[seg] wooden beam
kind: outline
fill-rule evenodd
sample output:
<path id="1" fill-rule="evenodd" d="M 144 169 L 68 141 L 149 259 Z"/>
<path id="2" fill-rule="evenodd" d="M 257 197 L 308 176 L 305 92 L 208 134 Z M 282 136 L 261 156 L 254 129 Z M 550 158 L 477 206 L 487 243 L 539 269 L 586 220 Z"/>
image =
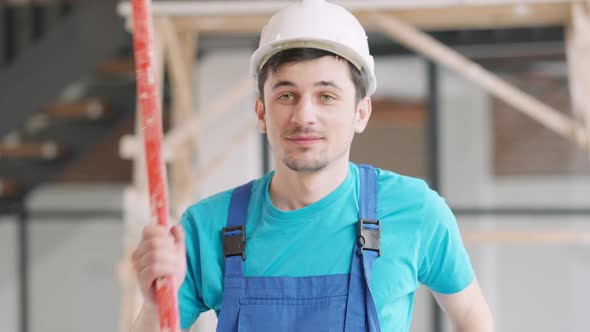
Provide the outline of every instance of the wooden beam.
<path id="1" fill-rule="evenodd" d="M 194 64 L 197 46 L 194 32 L 180 32 L 174 27 L 175 36 L 174 40 L 168 40 L 170 56 L 168 63 L 171 72 L 172 84 L 173 103 L 171 121 L 173 129 L 179 127 L 191 118 L 191 115 L 195 112 L 192 95 L 195 90 L 194 82 Z M 173 157 L 171 165 L 171 180 L 172 188 L 171 210 L 177 215 L 181 215 L 183 211 L 191 202 L 191 181 L 187 181 L 191 176 L 194 157 L 196 153 L 197 142 L 194 140 L 188 140 L 181 144 Z M 186 77 L 179 76 L 178 72 L 182 67 Z M 171 30 L 164 34 L 170 39 Z M 181 60 L 176 66 L 170 62 Z M 189 81 L 182 82 L 183 78 Z M 168 29 L 173 28 L 168 25 Z M 180 84 L 185 86 L 179 87 Z"/>
<path id="2" fill-rule="evenodd" d="M 163 116 L 164 112 L 163 98 L 164 92 L 164 83 L 165 65 L 168 58 L 165 49 L 166 46 L 164 42 L 164 38 L 162 30 L 156 25 L 154 27 L 154 62 L 156 83 L 158 88 L 158 104 Z"/>
<path id="3" fill-rule="evenodd" d="M 494 1 L 476 0 L 465 1 L 455 0 L 391 1 L 383 0 L 354 0 L 352 1 L 335 1 L 356 14 L 367 30 L 378 30 L 380 28 L 362 14 L 374 11 L 395 16 L 412 25 L 422 29 L 434 30 L 521 27 L 529 27 L 555 25 L 564 25 L 570 18 L 569 5 L 576 0 L 527 0 L 523 1 L 507 0 L 498 0 Z M 257 34 L 273 13 L 288 4 L 274 1 L 205 1 L 193 2 L 167 1 L 154 3 L 154 15 L 170 17 L 178 24 L 179 29 L 206 32 L 243 33 Z M 120 3 L 118 10 L 121 15 L 129 17 L 130 8 L 128 3 Z"/>
<path id="4" fill-rule="evenodd" d="M 239 81 L 222 96 L 216 98 L 200 112 L 193 112 L 190 119 L 181 126 L 175 128 L 168 132 L 164 139 L 164 147 L 168 155 L 174 155 L 181 145 L 188 140 L 198 140 L 198 133 L 204 128 L 208 127 L 227 112 L 234 105 L 241 99 L 245 97 L 252 92 L 253 84 L 251 78 L 247 78 Z"/>
<path id="5" fill-rule="evenodd" d="M 101 78 L 116 77 L 133 77 L 135 74 L 135 66 L 133 58 L 123 58 L 121 59 L 111 59 L 104 62 L 99 65 L 96 70 L 97 75 Z"/>
<path id="6" fill-rule="evenodd" d="M 192 110 L 191 92 L 191 77 L 188 71 L 188 66 L 185 60 L 185 53 L 182 48 L 178 33 L 172 22 L 169 18 L 164 17 L 157 20 L 157 24 L 162 35 L 162 41 L 167 58 L 166 62 L 171 78 L 173 98 L 180 108 Z"/>
<path id="7" fill-rule="evenodd" d="M 18 183 L 14 180 L 5 178 L 0 178 L 0 198 L 11 198 L 16 197 L 19 193 L 19 187 Z"/>
<path id="8" fill-rule="evenodd" d="M 192 194 L 196 197 L 197 195 L 196 189 L 198 189 L 203 180 L 219 169 L 220 165 L 224 162 L 239 145 L 239 143 L 244 142 L 248 136 L 257 130 L 257 123 L 253 121 L 254 122 L 249 122 L 241 126 L 236 132 L 219 150 L 220 152 L 216 155 L 205 165 L 198 172 L 195 177 L 190 178 L 194 185 Z"/>
<path id="9" fill-rule="evenodd" d="M 164 138 L 163 149 L 163 157 L 165 161 L 170 162 L 173 157 L 185 142 L 189 140 L 198 140 L 198 134 L 202 129 L 207 128 L 229 111 L 231 106 L 236 104 L 239 100 L 245 97 L 253 91 L 253 85 L 251 78 L 246 78 L 239 81 L 233 86 L 222 96 L 216 98 L 210 104 L 205 106 L 202 112 L 193 112 L 188 120 L 180 126 L 174 128 L 167 132 Z M 138 145 L 141 144 L 141 136 L 137 135 L 133 136 L 127 135 L 122 138 L 119 151 L 122 158 L 136 158 Z"/>
<path id="10" fill-rule="evenodd" d="M 422 0 L 418 2 L 413 0 L 342 0 L 334 2 L 355 13 L 371 11 L 388 11 L 434 9 L 451 9 L 475 7 L 485 8 L 486 6 L 501 7 L 527 6 L 528 7 L 550 5 L 562 5 L 571 3 L 578 0 L 449 0 Z M 249 15 L 270 15 L 290 4 L 286 2 L 272 1 L 265 1 L 158 1 L 153 3 L 153 16 L 188 16 L 192 17 L 203 16 L 234 15 L 244 16 Z M 129 1 L 118 4 L 117 12 L 124 17 L 131 17 L 131 7 Z"/>
<path id="11" fill-rule="evenodd" d="M 572 19 L 571 24 L 566 27 L 566 49 L 569 77 L 569 86 L 573 112 L 575 117 L 585 125 L 587 139 L 590 141 L 590 36 L 590 16 L 589 12 L 590 4 L 579 3 L 575 3 L 571 5 L 572 15 Z M 590 147 L 587 152 L 590 158 Z"/>
<path id="12" fill-rule="evenodd" d="M 0 158 L 5 159 L 9 158 L 12 159 L 27 159 L 50 160 L 54 160 L 58 159 L 64 155 L 65 149 L 63 146 L 51 141 L 46 141 L 47 142 L 17 143 L 0 143 Z"/>
<path id="13" fill-rule="evenodd" d="M 166 17 L 162 17 L 157 20 L 159 28 L 162 32 L 163 42 L 167 55 L 167 65 L 171 80 L 172 102 L 172 110 L 171 119 L 172 129 L 179 127 L 189 119 L 191 115 L 195 112 L 192 101 L 193 88 L 192 81 L 193 76 L 192 69 L 193 60 L 189 58 L 190 49 L 192 46 L 184 35 L 192 32 L 184 32 L 181 34 L 170 19 Z M 189 187 L 187 181 L 190 176 L 190 172 L 194 145 L 189 139 L 178 146 L 172 157 L 171 170 L 171 210 L 178 214 L 182 206 L 187 205 Z"/>
<path id="14" fill-rule="evenodd" d="M 454 6 L 442 7 L 429 7 L 383 11 L 379 13 L 393 16 L 420 29 L 433 31 L 438 30 L 491 29 L 525 27 L 536 27 L 558 25 L 563 25 L 568 21 L 570 15 L 567 2 L 489 2 L 473 3 L 468 1 Z M 367 30 L 380 30 L 380 26 L 376 25 L 371 19 L 363 14 L 367 12 L 358 12 L 358 17 Z"/>
<path id="15" fill-rule="evenodd" d="M 568 7 L 562 3 L 557 4 L 539 4 L 532 6 L 479 6 L 467 5 L 451 8 L 432 8 L 383 10 L 379 13 L 393 15 L 414 26 L 430 31 L 460 29 L 490 29 L 518 27 L 536 27 L 556 25 L 563 25 L 570 19 L 570 13 Z M 171 16 L 181 30 L 197 31 L 211 33 L 239 33 L 258 34 L 271 15 L 257 15 L 241 16 L 232 14 L 230 15 L 212 15 L 204 17 L 199 15 L 195 17 L 185 16 Z M 365 15 L 367 11 L 356 11 L 354 13 L 367 31 L 380 31 L 380 27 Z"/>
<path id="16" fill-rule="evenodd" d="M 541 244 L 560 245 L 590 245 L 590 233 L 570 230 L 551 230 L 549 231 L 462 231 L 462 237 L 467 242 L 482 244 L 500 244 L 523 245 L 537 245 Z"/>
<path id="17" fill-rule="evenodd" d="M 100 120 L 112 117 L 113 112 L 110 106 L 103 100 L 99 98 L 90 98 L 72 102 L 60 102 L 51 104 L 46 107 L 45 113 L 54 118 L 86 120 Z"/>
<path id="18" fill-rule="evenodd" d="M 55 0 L 3 0 L 3 5 L 16 7 L 17 6 L 27 6 L 32 5 L 49 4 L 56 3 L 59 1 Z"/>
<path id="19" fill-rule="evenodd" d="M 204 17 L 200 16 L 196 17 L 178 16 L 173 16 L 173 19 L 178 28 L 182 31 L 193 31 L 201 33 L 223 33 L 234 34 L 238 33 L 243 34 L 255 34 L 259 33 L 263 26 L 269 19 L 271 15 L 251 15 L 247 16 L 231 15 L 216 15 Z"/>
<path id="20" fill-rule="evenodd" d="M 179 31 L 179 38 L 183 47 L 184 55 L 184 60 L 186 64 L 191 68 L 188 69 L 196 70 L 194 64 L 199 62 L 197 60 L 198 43 L 198 39 L 199 35 L 191 32 L 181 32 L 176 26 L 176 30 Z M 195 77 L 193 72 L 190 72 L 192 78 L 193 88 L 195 87 Z"/>
<path id="21" fill-rule="evenodd" d="M 382 27 L 384 33 L 401 44 L 423 55 L 428 58 L 453 70 L 470 80 L 478 84 L 490 93 L 562 136 L 582 147 L 587 147 L 589 142 L 583 127 L 569 117 L 518 89 L 482 67 L 424 33 L 392 16 L 378 13 L 366 14 L 374 22 Z"/>

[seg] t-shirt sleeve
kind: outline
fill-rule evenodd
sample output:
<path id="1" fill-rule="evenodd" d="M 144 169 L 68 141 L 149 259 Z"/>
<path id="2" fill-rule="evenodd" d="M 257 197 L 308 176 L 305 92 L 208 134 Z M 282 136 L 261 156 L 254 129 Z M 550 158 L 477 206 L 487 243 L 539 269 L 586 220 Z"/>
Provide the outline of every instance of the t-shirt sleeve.
<path id="1" fill-rule="evenodd" d="M 187 272 L 178 294 L 180 321 L 181 328 L 188 331 L 202 312 L 209 310 L 204 303 L 202 297 L 202 280 L 200 276 L 201 268 L 199 250 L 199 240 L 196 231 L 196 226 L 195 221 L 190 213 L 185 212 L 180 222 L 183 227 L 185 236 L 187 267 Z"/>
<path id="2" fill-rule="evenodd" d="M 420 258 L 418 272 L 418 278 L 420 282 L 436 292 L 444 294 L 453 294 L 465 289 L 473 280 L 475 276 L 468 254 L 464 246 L 455 217 L 443 198 L 429 188 L 425 195 L 423 210 L 423 216 L 420 239 Z"/>

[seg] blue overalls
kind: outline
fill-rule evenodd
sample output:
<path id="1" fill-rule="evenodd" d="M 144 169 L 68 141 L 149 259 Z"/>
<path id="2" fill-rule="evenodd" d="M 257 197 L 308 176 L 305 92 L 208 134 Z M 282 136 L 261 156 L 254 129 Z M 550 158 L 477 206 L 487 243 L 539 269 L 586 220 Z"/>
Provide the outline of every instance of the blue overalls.
<path id="1" fill-rule="evenodd" d="M 368 286 L 374 260 L 380 255 L 379 248 L 380 225 L 376 218 L 377 204 L 376 171 L 371 165 L 360 165 L 360 190 L 358 239 L 355 243 L 350 274 L 327 275 L 308 277 L 244 277 L 243 272 L 245 241 L 244 226 L 246 222 L 252 182 L 237 188 L 233 191 L 229 212 L 227 226 L 223 231 L 225 262 L 223 299 L 217 328 L 217 332 L 299 332 L 316 331 L 376 332 L 380 331 L 377 313 L 371 292 Z"/>

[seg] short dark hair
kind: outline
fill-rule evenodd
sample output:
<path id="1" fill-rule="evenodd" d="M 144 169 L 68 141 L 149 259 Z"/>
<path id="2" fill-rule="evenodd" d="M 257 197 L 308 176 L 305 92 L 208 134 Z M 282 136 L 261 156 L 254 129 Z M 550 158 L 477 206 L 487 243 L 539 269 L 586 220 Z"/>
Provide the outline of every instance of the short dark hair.
<path id="1" fill-rule="evenodd" d="M 313 48 L 292 48 L 277 53 L 268 60 L 258 72 L 258 91 L 260 99 L 264 102 L 264 84 L 268 77 L 269 71 L 271 69 L 273 73 L 277 71 L 279 67 L 287 63 L 299 62 L 313 60 L 327 56 L 332 56 L 346 61 L 350 69 L 351 78 L 355 87 L 355 97 L 357 103 L 367 95 L 367 90 L 368 80 L 366 72 L 363 70 L 361 71 L 348 60 L 334 53 L 325 50 Z"/>

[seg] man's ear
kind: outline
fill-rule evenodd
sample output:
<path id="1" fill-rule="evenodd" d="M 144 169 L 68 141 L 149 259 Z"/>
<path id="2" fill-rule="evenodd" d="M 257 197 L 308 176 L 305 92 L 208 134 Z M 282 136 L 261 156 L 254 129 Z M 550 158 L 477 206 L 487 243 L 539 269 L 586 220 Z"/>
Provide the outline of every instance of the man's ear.
<path id="1" fill-rule="evenodd" d="M 366 127 L 372 111 L 372 103 L 370 97 L 364 97 L 357 105 L 355 124 L 355 129 L 356 133 L 362 133 Z"/>
<path id="2" fill-rule="evenodd" d="M 259 131 L 262 133 L 266 133 L 265 113 L 265 109 L 264 104 L 261 100 L 260 98 L 256 98 L 255 105 L 255 109 L 258 125 Z"/>

